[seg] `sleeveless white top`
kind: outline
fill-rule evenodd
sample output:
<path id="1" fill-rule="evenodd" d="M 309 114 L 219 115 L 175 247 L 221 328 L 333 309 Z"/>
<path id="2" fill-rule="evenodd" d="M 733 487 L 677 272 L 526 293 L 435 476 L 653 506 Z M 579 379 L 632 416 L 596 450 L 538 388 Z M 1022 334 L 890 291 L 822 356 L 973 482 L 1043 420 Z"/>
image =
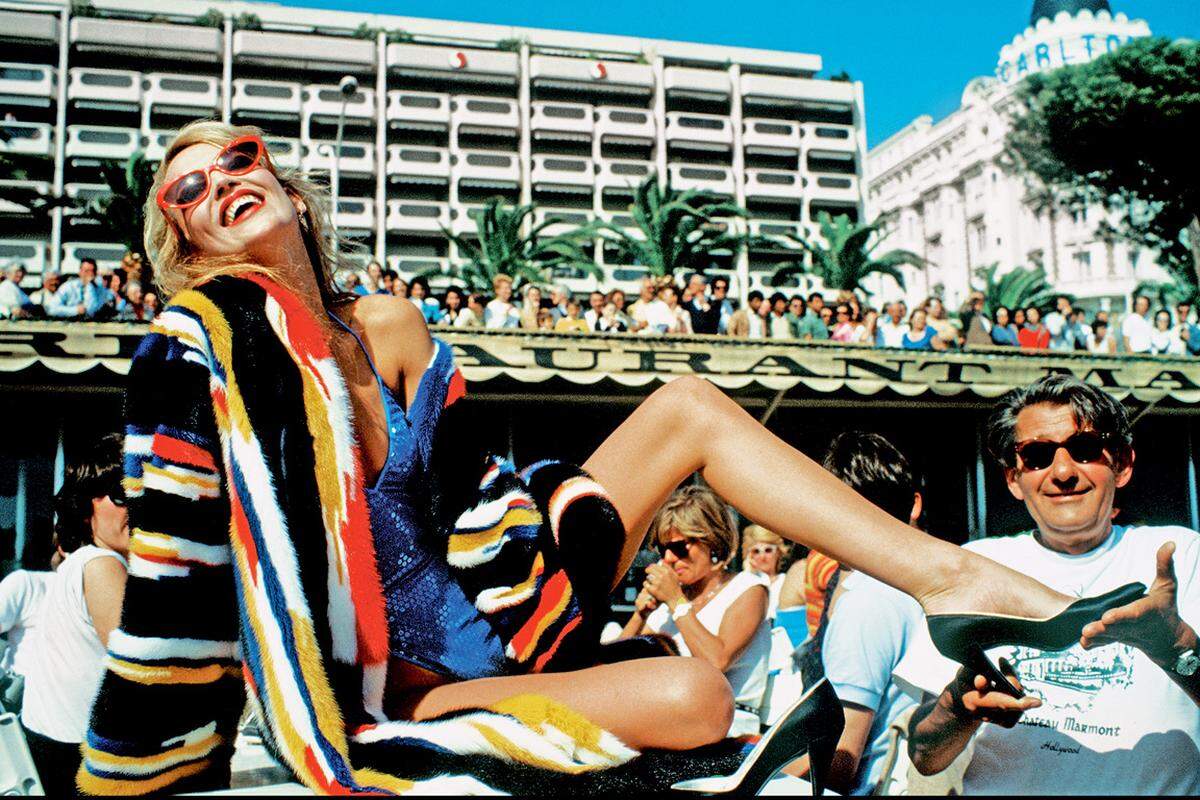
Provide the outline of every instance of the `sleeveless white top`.
<path id="1" fill-rule="evenodd" d="M 95 629 L 84 597 L 83 580 L 85 566 L 95 558 L 112 557 L 126 565 L 125 559 L 115 552 L 91 545 L 86 545 L 69 555 L 62 563 L 43 601 L 37 625 L 31 633 L 30 669 L 26 676 L 21 722 L 30 730 L 60 742 L 78 743 L 83 741 L 89 724 L 91 707 L 100 686 L 106 652 Z"/>
<path id="2" fill-rule="evenodd" d="M 770 624 L 764 616 L 747 647 L 736 661 L 726 669 L 725 675 L 733 690 L 735 704 L 751 709 L 759 709 L 766 686 L 771 645 Z M 699 612 L 693 612 L 705 629 L 718 635 L 724 615 L 736 600 L 749 589 L 756 586 L 769 587 L 763 576 L 748 572 L 738 572 Z M 692 655 L 666 606 L 662 603 L 646 618 L 647 631 L 671 636 L 678 646 L 681 654 L 687 656 Z M 757 713 L 737 708 L 729 735 L 734 736 L 759 732 L 760 721 Z"/>

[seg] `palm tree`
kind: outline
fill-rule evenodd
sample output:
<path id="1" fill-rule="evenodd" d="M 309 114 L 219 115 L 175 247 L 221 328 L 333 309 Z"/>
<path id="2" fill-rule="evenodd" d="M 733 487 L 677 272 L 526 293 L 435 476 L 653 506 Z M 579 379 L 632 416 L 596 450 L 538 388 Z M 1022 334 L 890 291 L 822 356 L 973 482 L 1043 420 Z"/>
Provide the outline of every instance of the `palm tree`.
<path id="1" fill-rule="evenodd" d="M 882 218 L 867 224 L 853 223 L 847 215 L 830 216 L 828 212 L 821 212 L 818 217 L 822 241 L 791 235 L 786 236 L 804 256 L 810 257 L 811 265 L 803 259 L 783 266 L 776 270 L 771 281 L 772 285 L 782 285 L 791 275 L 808 273 L 819 278 L 825 288 L 848 291 L 860 290 L 870 295 L 864 284 L 869 274 L 889 275 L 904 289 L 905 281 L 899 266 L 906 265 L 920 267 L 925 265 L 925 260 L 911 251 L 896 249 L 875 256 L 875 252 L 882 242 L 887 221 Z"/>
<path id="2" fill-rule="evenodd" d="M 148 274 L 150 260 L 146 257 L 143 239 L 145 221 L 144 204 L 153 183 L 156 165 L 146 159 L 144 152 L 138 150 L 125 163 L 101 161 L 101 176 L 107 187 L 107 193 L 90 201 L 84 211 L 86 215 L 100 222 L 116 234 L 118 242 L 125 245 L 129 253 L 140 256 L 143 266 L 142 282 L 150 281 L 153 277 Z"/>
<path id="3" fill-rule="evenodd" d="M 993 314 L 998 307 L 1003 306 L 1010 309 L 1034 307 L 1045 309 L 1052 307 L 1056 297 L 1062 295 L 1048 281 L 1044 269 L 1040 267 L 1034 268 L 1017 267 L 997 278 L 998 263 L 978 269 L 975 275 L 982 280 L 982 286 L 978 287 L 984 293 L 984 312 L 989 315 Z"/>
<path id="4" fill-rule="evenodd" d="M 651 173 L 638 185 L 629 209 L 637 233 L 605 221 L 596 222 L 590 229 L 617 250 L 620 257 L 646 268 L 653 277 L 671 277 L 690 272 L 702 272 L 713 265 L 713 253 L 737 253 L 746 243 L 745 235 L 730 231 L 728 225 L 718 220 L 722 217 L 746 217 L 746 211 L 739 206 L 699 190 L 675 190 L 670 184 L 660 185 L 656 175 Z"/>
<path id="5" fill-rule="evenodd" d="M 534 211 L 534 205 L 511 206 L 501 197 L 489 199 L 483 209 L 471 213 L 477 224 L 478 240 L 443 230 L 468 260 L 455 273 L 469 291 L 491 292 L 494 278 L 501 273 L 513 278 L 515 289 L 526 283 L 545 283 L 551 271 L 558 266 L 576 268 L 598 277 L 602 274 L 585 249 L 590 240 L 585 228 L 551 236 L 541 235 L 547 227 L 564 222 L 558 217 L 548 217 L 525 234 L 523 228 L 526 220 Z"/>

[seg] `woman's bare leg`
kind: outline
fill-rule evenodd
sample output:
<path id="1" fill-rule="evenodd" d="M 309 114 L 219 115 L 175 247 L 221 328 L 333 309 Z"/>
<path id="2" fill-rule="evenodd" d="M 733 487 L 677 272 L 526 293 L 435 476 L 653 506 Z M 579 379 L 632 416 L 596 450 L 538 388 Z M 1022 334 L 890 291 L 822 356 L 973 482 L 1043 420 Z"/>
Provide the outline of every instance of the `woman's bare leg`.
<path id="1" fill-rule="evenodd" d="M 787 538 L 809 546 L 914 596 L 928 612 L 988 611 L 1035 617 L 1057 613 L 1072 600 L 1028 577 L 911 528 L 871 504 L 816 463 L 775 436 L 707 380 L 687 376 L 673 381 L 652 394 L 592 455 L 583 467 L 609 492 L 628 532 L 617 580 L 633 561 L 655 512 L 679 483 L 698 470 L 708 484 L 744 515 Z"/>
<path id="2" fill-rule="evenodd" d="M 572 672 L 496 677 L 452 683 L 409 695 L 388 709 L 389 716 L 422 721 L 456 710 L 481 708 L 517 695 L 529 693 L 552 697 L 618 737 L 626 745 L 633 748 L 690 749 L 718 741 L 726 735 L 732 718 L 733 704 L 730 686 L 720 671 L 698 658 L 664 657 L 643 659 L 594 667 Z"/>

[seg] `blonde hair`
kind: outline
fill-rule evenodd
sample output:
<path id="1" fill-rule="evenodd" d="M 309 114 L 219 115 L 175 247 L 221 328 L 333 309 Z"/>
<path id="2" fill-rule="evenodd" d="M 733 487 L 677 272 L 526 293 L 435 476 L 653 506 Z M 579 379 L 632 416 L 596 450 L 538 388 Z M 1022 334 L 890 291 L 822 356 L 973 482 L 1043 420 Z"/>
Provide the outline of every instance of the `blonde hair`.
<path id="1" fill-rule="evenodd" d="M 503 273 L 499 273 L 493 279 L 492 284 L 494 292 L 498 292 L 500 286 L 506 283 L 513 286 L 514 281 L 512 277 Z"/>
<path id="2" fill-rule="evenodd" d="M 789 544 L 778 534 L 757 524 L 751 524 L 742 531 L 742 544 L 741 551 L 744 570 L 750 570 L 750 551 L 756 544 L 772 544 L 777 546 L 779 550 L 779 559 L 776 569 L 779 573 L 790 554 L 791 549 Z"/>
<path id="3" fill-rule="evenodd" d="M 658 511 L 651 527 L 652 541 L 657 545 L 665 544 L 672 531 L 706 545 L 717 561 L 727 563 L 738 550 L 738 536 L 728 509 L 720 497 L 706 487 L 691 485 L 677 490 Z"/>
<path id="4" fill-rule="evenodd" d="M 165 295 L 170 296 L 220 275 L 255 272 L 282 284 L 286 278 L 277 268 L 254 262 L 244 255 L 224 256 L 207 256 L 194 252 L 180 230 L 157 205 L 157 196 L 172 160 L 184 150 L 200 143 L 222 148 L 235 139 L 247 135 L 262 136 L 262 130 L 251 126 L 236 126 L 213 120 L 200 120 L 184 126 L 167 148 L 145 202 L 144 246 L 154 266 L 155 282 Z M 301 235 L 318 283 L 323 302 L 329 306 L 342 295 L 332 279 L 338 265 L 329 235 L 329 200 L 326 192 L 297 171 L 277 168 L 268 155 L 267 166 L 287 193 L 302 202 L 304 210 L 299 216 Z"/>

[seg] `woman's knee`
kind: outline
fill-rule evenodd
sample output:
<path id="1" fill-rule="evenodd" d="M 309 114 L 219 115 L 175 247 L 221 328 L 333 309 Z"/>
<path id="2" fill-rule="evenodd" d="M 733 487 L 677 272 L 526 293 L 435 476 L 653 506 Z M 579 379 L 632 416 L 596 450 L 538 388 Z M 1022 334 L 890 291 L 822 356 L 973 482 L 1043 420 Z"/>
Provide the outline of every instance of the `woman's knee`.
<path id="1" fill-rule="evenodd" d="M 720 390 L 710 382 L 700 377 L 690 375 L 673 379 L 651 395 L 647 402 L 654 404 L 655 410 L 672 419 L 678 420 L 681 425 L 692 428 L 707 414 L 719 415 L 722 406 L 729 401 Z"/>
<path id="2" fill-rule="evenodd" d="M 663 682 L 667 701 L 670 706 L 669 714 L 676 722 L 676 729 L 683 741 L 679 745 L 687 748 L 705 745 L 723 739 L 729 729 L 733 714 L 733 698 L 731 688 L 723 673 L 700 658 L 681 658 L 672 666 L 670 679 Z"/>

